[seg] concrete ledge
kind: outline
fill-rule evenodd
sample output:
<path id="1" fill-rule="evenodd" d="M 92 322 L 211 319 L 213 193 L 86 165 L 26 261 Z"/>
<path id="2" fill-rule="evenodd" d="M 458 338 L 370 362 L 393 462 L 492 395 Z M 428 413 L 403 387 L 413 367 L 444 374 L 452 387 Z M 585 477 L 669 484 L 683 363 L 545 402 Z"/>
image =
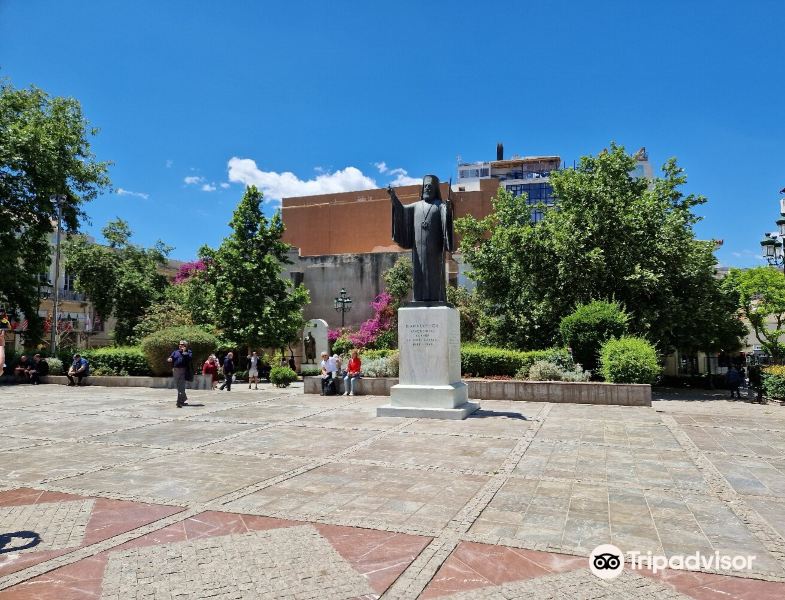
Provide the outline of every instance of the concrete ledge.
<path id="1" fill-rule="evenodd" d="M 123 387 L 144 387 L 153 388 L 174 389 L 175 386 L 173 377 L 117 376 L 94 376 L 90 375 L 82 381 L 88 386 Z M 194 375 L 194 380 L 191 382 L 187 382 L 187 389 L 208 390 L 212 389 L 212 380 L 210 375 Z M 68 385 L 68 380 L 66 376 L 54 376 L 51 375 L 41 378 L 41 383 L 46 384 L 55 384 Z"/>
<path id="2" fill-rule="evenodd" d="M 536 402 L 571 403 L 634 406 L 651 406 L 651 386 L 643 384 L 615 384 L 596 382 L 543 382 L 511 380 L 466 379 L 469 398 L 484 400 L 512 400 Z M 391 387 L 398 384 L 398 378 L 361 378 L 355 382 L 355 394 L 389 396 Z M 304 378 L 304 393 L 319 394 L 321 391 L 320 376 L 309 376 Z M 340 389 L 343 393 L 342 379 Z"/>
<path id="3" fill-rule="evenodd" d="M 479 403 L 468 402 L 453 408 L 449 408 L 405 406 L 395 406 L 389 404 L 377 407 L 377 417 L 427 418 L 461 420 L 466 418 L 471 414 L 477 411 L 480 407 Z"/>

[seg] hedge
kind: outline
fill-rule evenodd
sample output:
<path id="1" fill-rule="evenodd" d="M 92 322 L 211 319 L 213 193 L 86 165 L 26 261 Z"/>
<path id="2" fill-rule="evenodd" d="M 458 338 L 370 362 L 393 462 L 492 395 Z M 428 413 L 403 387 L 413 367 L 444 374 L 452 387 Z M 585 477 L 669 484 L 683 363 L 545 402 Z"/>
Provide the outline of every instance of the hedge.
<path id="1" fill-rule="evenodd" d="M 143 376 L 149 376 L 151 371 L 141 347 L 136 345 L 126 347 L 105 347 L 93 349 L 88 349 L 77 351 L 83 358 L 87 359 L 92 373 L 97 374 Z M 67 363 L 70 367 L 71 361 Z"/>
<path id="2" fill-rule="evenodd" d="M 215 351 L 219 344 L 217 337 L 196 326 L 180 326 L 161 330 L 143 339 L 141 346 L 150 368 L 155 376 L 169 376 L 172 372 L 171 364 L 167 360 L 170 355 L 177 347 L 180 340 L 188 341 L 189 347 L 193 352 L 193 359 L 192 363 L 195 371 L 200 371 L 203 363 L 210 354 Z"/>
<path id="3" fill-rule="evenodd" d="M 298 380 L 298 376 L 293 370 L 288 367 L 282 367 L 275 367 L 271 369 L 270 378 L 271 383 L 277 387 L 282 388 L 287 387 L 292 383 Z"/>
<path id="4" fill-rule="evenodd" d="M 565 349 L 554 348 L 546 350 L 524 351 L 509 350 L 470 344 L 461 347 L 461 374 L 472 377 L 481 377 L 502 375 L 513 377 L 523 368 L 527 369 L 536 361 L 541 360 L 555 362 L 569 358 L 569 352 Z"/>

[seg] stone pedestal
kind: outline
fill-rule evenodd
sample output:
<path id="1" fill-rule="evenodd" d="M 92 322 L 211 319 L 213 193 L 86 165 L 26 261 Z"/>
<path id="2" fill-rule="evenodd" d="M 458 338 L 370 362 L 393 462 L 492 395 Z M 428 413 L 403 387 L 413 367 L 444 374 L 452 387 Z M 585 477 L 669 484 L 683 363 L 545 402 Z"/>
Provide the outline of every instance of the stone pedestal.
<path id="1" fill-rule="evenodd" d="M 464 419 L 479 408 L 479 403 L 468 402 L 468 386 L 461 381 L 460 336 L 459 314 L 455 308 L 443 305 L 402 307 L 398 312 L 398 327 L 400 356 L 399 383 L 390 389 L 390 404 L 377 408 L 377 416 L 389 416 L 425 418 Z"/>

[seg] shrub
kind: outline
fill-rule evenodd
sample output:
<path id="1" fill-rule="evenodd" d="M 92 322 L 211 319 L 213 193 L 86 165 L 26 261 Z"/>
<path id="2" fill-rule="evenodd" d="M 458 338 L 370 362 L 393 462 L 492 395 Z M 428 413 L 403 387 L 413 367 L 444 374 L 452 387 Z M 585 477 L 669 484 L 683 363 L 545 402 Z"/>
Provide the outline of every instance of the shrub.
<path id="1" fill-rule="evenodd" d="M 270 378 L 271 383 L 277 387 L 281 388 L 288 387 L 293 382 L 299 380 L 297 375 L 290 367 L 275 367 L 271 369 Z"/>
<path id="2" fill-rule="evenodd" d="M 611 338 L 602 345 L 600 352 L 600 373 L 606 381 L 614 383 L 633 383 L 650 384 L 654 382 L 661 371 L 654 346 L 644 338 L 634 337 Z"/>
<path id="3" fill-rule="evenodd" d="M 545 360 L 537 360 L 530 366 L 528 379 L 535 381 L 562 381 L 563 370 L 559 365 Z"/>
<path id="4" fill-rule="evenodd" d="M 50 357 L 45 359 L 49 367 L 49 371 L 51 375 L 61 375 L 64 373 L 63 366 L 63 362 L 58 358 Z"/>
<path id="5" fill-rule="evenodd" d="M 382 331 L 378 334 L 374 343 L 374 348 L 378 350 L 389 350 L 397 348 L 398 342 L 397 328 L 393 327 L 393 328 Z"/>
<path id="6" fill-rule="evenodd" d="M 580 304 L 573 313 L 563 318 L 560 324 L 560 331 L 563 342 L 571 349 L 576 360 L 589 370 L 595 370 L 598 362 L 598 354 L 603 343 L 613 337 L 619 338 L 627 333 L 627 326 L 629 317 L 619 304 L 615 302 L 595 301 L 588 304 Z"/>
<path id="7" fill-rule="evenodd" d="M 395 351 L 383 357 L 373 358 L 362 358 L 361 373 L 367 377 L 397 377 L 399 373 L 399 353 Z"/>
<path id="8" fill-rule="evenodd" d="M 525 375 L 523 374 L 525 367 L 516 374 L 516 378 L 528 379 L 534 381 L 552 381 L 583 382 L 588 381 L 590 377 L 590 373 L 586 371 L 579 365 L 574 365 L 568 354 L 566 358 L 557 354 L 557 360 L 539 360 L 534 362 Z"/>
<path id="9" fill-rule="evenodd" d="M 778 366 L 767 366 L 762 369 L 762 381 L 765 397 L 776 399 L 781 399 L 785 398 L 785 366 Z"/>
<path id="10" fill-rule="evenodd" d="M 235 380 L 240 381 L 247 381 L 248 379 L 248 370 L 242 370 L 240 371 L 236 371 L 234 375 L 235 376 Z"/>
<path id="11" fill-rule="evenodd" d="M 335 340 L 332 344 L 332 352 L 341 355 L 345 354 L 354 347 L 354 345 L 349 338 L 348 335 L 342 335 Z"/>
<path id="12" fill-rule="evenodd" d="M 315 376 L 320 375 L 320 369 L 311 367 L 308 368 L 302 369 L 301 368 L 301 373 L 303 377 L 310 376 Z"/>
<path id="13" fill-rule="evenodd" d="M 161 330 L 147 337 L 142 340 L 142 349 L 149 365 L 154 375 L 161 376 L 171 375 L 171 365 L 166 360 L 181 340 L 187 340 L 190 348 L 193 352 L 193 365 L 195 370 L 203 364 L 209 354 L 219 346 L 219 340 L 213 335 L 196 326 L 181 326 Z"/>
<path id="14" fill-rule="evenodd" d="M 461 347 L 461 371 L 468 376 L 482 377 L 503 375 L 510 376 L 527 377 L 529 369 L 536 360 L 545 360 L 557 363 L 569 360 L 569 354 L 566 349 L 555 348 L 548 350 L 526 351 L 518 351 L 470 344 Z"/>
<path id="15" fill-rule="evenodd" d="M 125 347 L 106 347 L 83 350 L 79 353 L 89 362 L 91 373 L 95 375 L 121 375 L 146 376 L 150 375 L 151 371 L 144 353 L 140 346 L 127 346 Z"/>
<path id="16" fill-rule="evenodd" d="M 385 358 L 389 356 L 398 352 L 398 350 L 390 349 L 365 349 L 360 351 L 360 357 L 362 361 L 378 358 Z"/>

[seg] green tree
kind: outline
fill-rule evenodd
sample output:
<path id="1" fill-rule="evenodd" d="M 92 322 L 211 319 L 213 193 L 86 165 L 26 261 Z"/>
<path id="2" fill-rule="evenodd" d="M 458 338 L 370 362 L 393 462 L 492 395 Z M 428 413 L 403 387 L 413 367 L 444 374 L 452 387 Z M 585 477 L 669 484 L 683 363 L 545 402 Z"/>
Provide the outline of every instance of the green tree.
<path id="1" fill-rule="evenodd" d="M 543 348 L 557 340 L 559 321 L 577 305 L 598 298 L 614 298 L 630 311 L 630 332 L 650 338 L 663 352 L 695 342 L 695 319 L 709 330 L 727 330 L 729 322 L 736 318 L 732 311 L 721 313 L 714 305 L 722 290 L 714 275 L 713 242 L 696 240 L 692 226 L 699 220 L 692 209 L 706 201 L 702 196 L 685 195 L 679 190 L 687 180 L 673 158 L 664 165 L 661 177 L 650 181 L 630 176 L 637 162 L 620 147 L 612 144 L 609 151 L 582 158 L 577 168 L 552 173 L 551 180 L 558 204 L 555 209 L 529 205 L 525 196 L 515 197 L 501 189 L 494 200 L 494 212 L 480 221 L 469 216 L 459 220 L 456 227 L 462 235 L 461 252 L 472 267 L 479 293 L 487 305 L 483 320 L 492 342 L 523 348 Z M 533 209 L 544 210 L 544 218 L 536 225 L 531 219 Z M 718 337 L 707 333 L 702 338 Z"/>
<path id="2" fill-rule="evenodd" d="M 232 232 L 215 251 L 204 246 L 200 251 L 200 256 L 207 263 L 207 278 L 217 292 L 215 313 L 217 324 L 229 339 L 246 344 L 249 348 L 266 347 L 282 348 L 296 338 L 303 325 L 303 308 L 310 298 L 307 289 L 301 285 L 295 287 L 292 282 L 281 277 L 284 264 L 290 264 L 287 254 L 289 245 L 281 241 L 284 227 L 279 210 L 269 219 L 261 211 L 262 194 L 255 186 L 249 186 L 235 210 L 230 225 Z"/>
<path id="3" fill-rule="evenodd" d="M 390 294 L 396 307 L 398 306 L 408 297 L 413 285 L 413 267 L 411 259 L 408 255 L 400 255 L 393 266 L 384 273 L 383 277 L 386 291 Z"/>
<path id="4" fill-rule="evenodd" d="M 106 172 L 110 163 L 96 161 L 87 139 L 97 133 L 84 118 L 79 102 L 71 98 L 51 97 L 39 88 L 16 89 L 7 81 L 0 81 L 0 246 L 2 253 L 0 264 L 0 303 L 5 304 L 13 311 L 23 311 L 30 324 L 29 335 L 35 339 L 40 338 L 43 330 L 38 311 L 40 300 L 39 275 L 48 271 L 51 253 L 48 236 L 53 232 L 57 213 L 52 195 L 63 195 L 62 212 L 64 229 L 75 232 L 80 218 L 84 216 L 83 205 L 93 199 L 111 184 Z"/>
<path id="5" fill-rule="evenodd" d="M 785 333 L 785 275 L 774 267 L 758 267 L 746 270 L 732 269 L 723 282 L 724 286 L 738 298 L 738 306 L 750 324 L 757 339 L 771 357 L 780 360 L 785 357 L 785 344 L 780 340 Z"/>
<path id="6" fill-rule="evenodd" d="M 74 235 L 65 242 L 63 251 L 66 269 L 76 275 L 76 287 L 88 296 L 100 318 L 104 321 L 113 315 L 117 318 L 114 333 L 115 344 L 123 345 L 137 341 L 133 328 L 141 321 L 152 305 L 160 301 L 168 284 L 166 278 L 160 271 L 166 265 L 168 253 L 172 250 L 159 241 L 151 248 L 144 248 L 130 242 L 131 232 L 126 221 L 118 219 L 107 224 L 102 231 L 109 246 L 96 245 L 83 235 Z"/>

